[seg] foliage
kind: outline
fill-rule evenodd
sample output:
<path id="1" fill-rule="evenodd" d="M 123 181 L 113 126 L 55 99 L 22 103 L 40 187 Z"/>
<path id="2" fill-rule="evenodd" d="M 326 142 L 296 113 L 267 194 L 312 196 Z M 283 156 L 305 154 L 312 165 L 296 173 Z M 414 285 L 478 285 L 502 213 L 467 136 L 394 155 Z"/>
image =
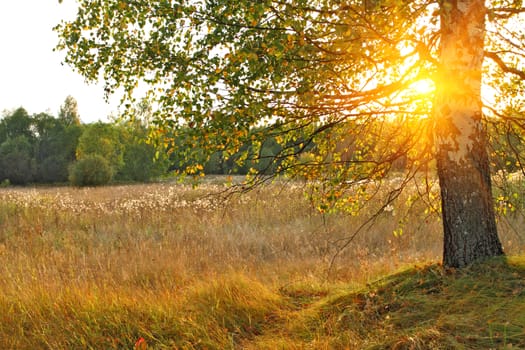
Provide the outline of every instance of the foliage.
<path id="1" fill-rule="evenodd" d="M 330 190 L 344 194 L 349 186 L 364 179 L 383 179 L 396 167 L 391 165 L 402 159 L 409 174 L 425 169 L 432 155 L 429 145 L 431 102 L 429 95 L 419 92 L 417 84 L 430 81 L 435 71 L 439 12 L 433 4 L 425 1 L 407 2 L 394 0 L 381 3 L 354 1 L 344 5 L 334 1 L 310 3 L 302 0 L 291 4 L 279 2 L 184 1 L 176 3 L 162 1 L 125 3 L 117 0 L 109 0 L 98 3 L 81 2 L 79 15 L 75 20 L 61 23 L 56 29 L 62 37 L 58 47 L 67 53 L 66 62 L 76 67 L 86 78 L 95 80 L 103 73 L 109 94 L 122 86 L 131 102 L 134 89 L 142 80 L 150 84 L 149 103 L 160 107 L 149 120 L 161 132 L 169 133 L 176 162 L 175 167 L 195 171 L 195 164 L 203 164 L 203 169 L 216 173 L 245 173 L 252 168 L 259 171 L 270 168 L 279 173 L 290 173 L 317 179 L 338 187 Z M 306 165 L 297 155 L 313 149 L 313 157 Z M 269 141 L 277 143 L 271 152 L 262 148 Z M 259 155 L 263 157 L 263 166 L 253 166 Z M 394 119 L 397 127 L 384 126 Z M 501 14 L 494 10 L 494 21 Z"/>
<path id="2" fill-rule="evenodd" d="M 126 124 L 97 123 L 88 125 L 81 125 L 74 97 L 68 96 L 60 110 L 58 118 L 46 113 L 29 114 L 22 108 L 6 113 L 0 124 L 0 182 L 7 180 L 14 184 L 24 185 L 30 182 L 41 183 L 66 183 L 69 178 L 70 165 L 78 159 L 83 159 L 92 155 L 100 155 L 110 166 L 115 179 L 121 181 L 146 181 L 164 174 L 167 170 L 168 161 L 162 147 L 153 142 L 148 142 L 148 129 L 139 122 Z M 76 169 L 75 181 L 81 183 L 79 172 L 84 165 L 76 165 L 70 169 Z M 105 167 L 100 173 L 107 173 Z M 137 115 L 141 115 L 137 109 Z"/>
<path id="3" fill-rule="evenodd" d="M 35 171 L 35 164 L 33 158 L 33 152 L 31 142 L 24 136 L 19 136 L 12 138 L 10 138 L 0 145 L 0 181 L 9 180 L 11 184 L 23 185 L 32 181 Z"/>
<path id="4" fill-rule="evenodd" d="M 120 133 L 124 148 L 123 160 L 124 165 L 116 175 L 117 180 L 145 182 L 158 177 L 167 173 L 169 165 L 169 158 L 165 151 L 163 139 L 165 135 L 159 135 L 159 133 L 152 133 L 149 125 L 149 121 L 152 117 L 151 107 L 146 100 L 141 100 L 132 110 L 128 110 L 126 114 L 118 121 L 117 127 Z"/>
<path id="5" fill-rule="evenodd" d="M 26 110 L 22 108 L 18 108 L 10 114 L 4 117 L 0 125 L 0 144 L 6 141 L 10 138 L 14 138 L 19 136 L 23 136 L 32 144 L 34 140 L 34 135 L 31 129 L 32 122 L 30 117 Z"/>
<path id="6" fill-rule="evenodd" d="M 72 164 L 69 170 L 69 181 L 76 186 L 96 186 L 108 184 L 113 179 L 113 169 L 107 159 L 98 154 L 89 154 Z"/>
<path id="7" fill-rule="evenodd" d="M 34 158 L 34 147 L 36 138 L 32 130 L 32 119 L 24 108 L 19 108 L 10 114 L 5 116 L 0 123 L 0 177 L 1 181 L 8 181 L 13 184 L 22 185 L 32 182 L 36 169 Z"/>
<path id="8" fill-rule="evenodd" d="M 145 143 L 134 142 L 126 145 L 126 149 L 124 155 L 124 166 L 119 170 L 118 179 L 129 181 L 146 182 L 155 177 L 162 175 L 163 171 L 155 166 L 159 163 L 154 163 L 155 150 Z"/>
<path id="9" fill-rule="evenodd" d="M 80 117 L 78 111 L 78 106 L 77 102 L 73 96 L 68 95 L 65 100 L 59 111 L 58 118 L 63 124 L 67 126 L 76 125 L 80 125 Z"/>
<path id="10" fill-rule="evenodd" d="M 35 125 L 37 137 L 37 142 L 35 146 L 35 159 L 37 166 L 37 170 L 35 178 L 36 182 L 53 183 L 63 183 L 68 181 L 68 167 L 76 159 L 75 152 L 79 138 L 82 132 L 82 128 L 78 125 L 66 124 L 63 120 L 44 113 L 33 116 L 33 124 Z"/>
<path id="11" fill-rule="evenodd" d="M 56 118 L 46 113 L 41 113 L 30 116 L 22 107 L 3 117 L 0 123 L 0 146 L 3 150 L 0 156 L 0 163 L 4 164 L 3 178 L 9 179 L 13 184 L 26 184 L 30 182 L 40 182 L 51 183 L 67 181 L 68 173 L 68 167 L 75 159 L 75 150 L 77 146 L 77 141 L 82 131 L 79 125 L 65 125 L 62 120 Z"/>
<path id="12" fill-rule="evenodd" d="M 202 159 L 220 151 L 222 159 L 228 159 L 250 144 L 252 154 L 259 155 L 264 142 L 271 138 L 280 145 L 275 170 L 291 170 L 296 161 L 296 154 L 312 143 L 316 143 L 319 160 L 307 168 L 322 174 L 339 174 L 343 165 L 322 161 L 342 139 L 356 135 L 355 147 L 366 150 L 369 142 L 366 135 L 387 139 L 395 137 L 376 126 L 370 128 L 357 126 L 377 116 L 399 113 L 402 121 L 407 123 L 429 112 L 413 106 L 425 106 L 425 98 L 409 90 L 399 102 L 390 99 L 398 86 L 406 87 L 428 73 L 428 62 L 413 60 L 418 53 L 414 46 L 417 42 L 425 43 L 431 34 L 420 34 L 414 30 L 412 16 L 429 16 L 430 9 L 419 3 L 409 4 L 389 0 L 382 10 L 363 15 L 361 5 L 353 3 L 338 12 L 335 3 L 318 3 L 313 8 L 303 1 L 290 4 L 267 1 L 258 3 L 219 1 L 170 3 L 162 1 L 129 4 L 116 0 L 97 3 L 81 3 L 82 10 L 76 20 L 62 23 L 57 29 L 63 35 L 59 47 L 68 50 L 66 61 L 74 65 L 89 79 L 95 79 L 104 72 L 109 93 L 121 86 L 130 94 L 141 79 L 151 83 L 150 100 L 161 107 L 156 113 L 154 121 L 158 128 L 173 131 L 174 151 L 179 153 L 185 165 L 194 164 L 187 159 Z M 372 163 L 384 163 L 413 147 L 422 131 L 406 130 L 404 134 L 397 134 L 401 150 L 387 148 L 380 152 L 364 152 L 344 166 L 352 168 L 348 182 L 363 175 L 384 177 L 384 167 L 371 167 Z M 372 76 L 383 83 L 374 88 L 365 82 Z M 400 55 L 400 43 L 412 49 L 410 54 Z M 409 158 L 413 161 L 422 157 L 414 151 Z M 93 19 L 86 27 L 84 15 Z M 239 156 L 238 163 L 251 157 Z M 399 66 L 407 68 L 408 73 L 401 72 Z M 112 46 L 98 44 L 112 41 Z"/>
<path id="13" fill-rule="evenodd" d="M 117 126 L 107 123 L 97 122 L 86 126 L 84 131 L 79 139 L 76 151 L 76 156 L 78 160 L 80 160 L 89 156 L 97 155 L 106 160 L 111 168 L 111 172 L 114 174 L 118 172 L 124 165 L 124 148 L 122 136 Z"/>
<path id="14" fill-rule="evenodd" d="M 97 123 L 86 125 L 85 130 L 80 137 L 76 151 L 76 157 L 80 160 L 92 155 L 96 155 L 100 156 L 106 160 L 110 166 L 114 175 L 114 179 L 120 181 L 146 181 L 159 176 L 166 172 L 167 165 L 164 155 L 161 155 L 155 143 L 151 142 L 145 143 L 148 139 L 147 133 L 147 129 L 139 123 L 126 123 L 116 124 L 97 122 Z"/>
<path id="15" fill-rule="evenodd" d="M 11 186 L 11 184 L 9 180 L 10 179 L 7 179 L 3 180 L 0 184 L 0 188 L 6 188 Z"/>
<path id="16" fill-rule="evenodd" d="M 239 151 L 225 159 L 224 152 L 219 151 L 212 154 L 204 164 L 204 172 L 207 174 L 239 174 L 244 175 L 256 173 L 260 174 L 269 175 L 276 173 L 278 165 L 275 160 L 281 150 L 281 146 L 276 142 L 274 138 L 269 137 L 258 147 L 249 141 L 240 147 Z"/>
<path id="17" fill-rule="evenodd" d="M 153 143 L 146 143 L 147 137 L 146 132 L 137 132 L 135 129 L 135 134 L 130 134 L 125 144 L 125 150 L 123 156 L 124 164 L 117 175 L 117 179 L 127 181 L 145 182 L 163 175 L 167 172 L 167 161 L 160 156 L 156 159 L 157 150 Z"/>

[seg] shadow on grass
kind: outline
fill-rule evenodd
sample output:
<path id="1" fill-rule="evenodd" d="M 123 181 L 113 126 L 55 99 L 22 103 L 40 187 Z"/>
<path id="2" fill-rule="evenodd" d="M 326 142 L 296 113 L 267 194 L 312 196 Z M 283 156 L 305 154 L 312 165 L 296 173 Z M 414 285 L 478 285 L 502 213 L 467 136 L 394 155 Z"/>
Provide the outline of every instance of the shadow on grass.
<path id="1" fill-rule="evenodd" d="M 371 283 L 366 288 L 326 299 L 314 306 L 315 310 L 304 317 L 308 332 L 303 331 L 302 341 L 310 344 L 317 343 L 318 348 L 403 349 L 478 349 L 525 348 L 525 257 L 502 257 L 475 264 L 463 270 L 446 269 L 437 264 L 409 268 Z"/>

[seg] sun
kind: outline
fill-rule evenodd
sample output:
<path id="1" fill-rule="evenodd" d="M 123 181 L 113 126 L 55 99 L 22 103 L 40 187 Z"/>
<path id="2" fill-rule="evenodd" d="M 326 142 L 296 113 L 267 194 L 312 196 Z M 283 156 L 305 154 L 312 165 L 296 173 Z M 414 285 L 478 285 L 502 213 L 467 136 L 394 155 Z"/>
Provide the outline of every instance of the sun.
<path id="1" fill-rule="evenodd" d="M 419 80 L 418 80 L 409 85 L 409 89 L 419 96 L 425 96 L 429 97 L 433 95 L 434 93 L 436 88 L 435 83 L 432 79 L 428 78 L 424 78 Z"/>
<path id="2" fill-rule="evenodd" d="M 419 120 L 426 119 L 430 116 L 435 95 L 436 89 L 436 84 L 434 80 L 427 76 L 413 81 L 404 91 L 405 95 L 405 101 L 407 110 L 411 112 L 411 117 Z"/>

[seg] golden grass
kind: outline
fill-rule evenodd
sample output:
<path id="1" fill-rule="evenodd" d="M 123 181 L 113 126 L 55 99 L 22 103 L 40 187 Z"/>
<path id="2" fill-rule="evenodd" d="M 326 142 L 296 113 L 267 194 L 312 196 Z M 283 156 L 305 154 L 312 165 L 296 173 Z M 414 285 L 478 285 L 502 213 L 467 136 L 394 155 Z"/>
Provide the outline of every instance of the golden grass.
<path id="1" fill-rule="evenodd" d="M 346 330 L 336 342 L 328 329 L 333 327 L 330 315 L 318 312 L 317 303 L 325 303 L 339 293 L 361 286 L 403 266 L 439 260 L 441 252 L 441 227 L 436 215 L 420 219 L 415 211 L 406 213 L 403 205 L 380 216 L 375 226 L 359 235 L 338 258 L 329 272 L 329 263 L 339 244 L 363 222 L 365 216 L 321 215 L 310 207 L 299 185 L 271 185 L 238 197 L 233 196 L 224 204 L 218 196 L 208 196 L 225 188 L 220 184 L 208 184 L 195 189 L 184 184 L 157 184 L 81 189 L 65 187 L 0 189 L 0 349 L 132 349 L 135 345 L 155 349 L 292 348 L 296 347 L 330 348 L 363 340 L 359 330 Z M 523 246 L 519 236 L 502 226 L 502 235 L 508 251 L 519 254 Z M 325 324 L 309 328 L 299 327 L 294 320 L 303 320 L 309 313 Z M 393 236 L 402 221 L 404 235 Z"/>

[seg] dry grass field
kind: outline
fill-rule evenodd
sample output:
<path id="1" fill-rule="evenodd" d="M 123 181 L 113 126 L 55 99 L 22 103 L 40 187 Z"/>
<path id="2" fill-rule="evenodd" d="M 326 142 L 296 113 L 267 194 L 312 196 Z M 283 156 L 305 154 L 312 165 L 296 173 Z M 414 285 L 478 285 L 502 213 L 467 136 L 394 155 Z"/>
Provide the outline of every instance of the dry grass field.
<path id="1" fill-rule="evenodd" d="M 216 194 L 225 188 L 217 181 L 194 188 L 188 185 L 167 183 L 79 189 L 70 187 L 8 188 L 0 189 L 0 349 L 142 349 L 305 348 L 344 348 L 341 342 L 317 330 L 297 330 L 302 336 L 290 334 L 298 329 L 290 320 L 306 317 L 303 310 L 321 300 L 325 302 L 342 291 L 356 290 L 406 266 L 421 266 L 438 262 L 441 254 L 441 226 L 437 215 L 423 216 L 401 204 L 379 216 L 372 227 L 362 232 L 330 263 L 338 248 L 372 211 L 356 216 L 341 214 L 321 214 L 312 208 L 299 184 L 268 185 L 248 193 L 223 200 Z M 524 247 L 522 237 L 510 227 L 522 227 L 520 216 L 500 220 L 502 239 L 509 254 L 521 254 Z M 272 338 L 273 328 L 291 327 L 288 333 Z M 362 344 L 363 334 L 345 344 Z"/>

